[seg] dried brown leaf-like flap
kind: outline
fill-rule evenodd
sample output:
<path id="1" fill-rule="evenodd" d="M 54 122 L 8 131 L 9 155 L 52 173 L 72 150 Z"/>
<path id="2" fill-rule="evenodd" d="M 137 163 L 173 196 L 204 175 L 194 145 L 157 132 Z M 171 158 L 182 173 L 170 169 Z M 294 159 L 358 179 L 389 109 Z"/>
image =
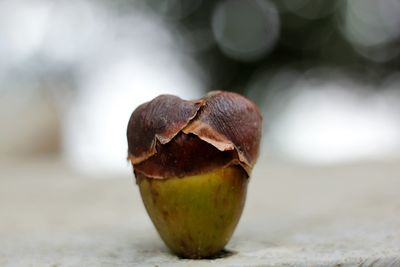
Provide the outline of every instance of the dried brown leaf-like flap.
<path id="1" fill-rule="evenodd" d="M 133 112 L 128 125 L 127 138 L 128 136 L 129 157 L 136 172 L 143 173 L 146 177 L 159 178 L 179 177 L 207 172 L 217 168 L 233 164 L 242 166 L 249 176 L 251 170 L 257 160 L 261 135 L 261 115 L 254 103 L 239 94 L 219 91 L 211 93 L 198 101 L 186 101 L 172 95 L 162 95 L 140 106 Z"/>
<path id="2" fill-rule="evenodd" d="M 204 107 L 200 110 L 198 116 L 187 126 L 182 131 L 186 133 L 192 133 L 196 135 L 201 139 L 213 145 L 221 151 L 236 150 L 238 154 L 241 164 L 249 174 L 258 157 L 260 140 L 261 139 L 262 119 L 261 115 L 255 104 L 246 98 L 238 94 L 234 93 L 217 91 L 209 94 L 206 98 Z"/>
<path id="3" fill-rule="evenodd" d="M 174 137 L 195 117 L 201 105 L 201 102 L 187 101 L 172 95 L 160 95 L 154 99 L 139 106 L 132 114 L 128 124 L 127 134 L 129 157 L 133 164 L 137 164 L 147 159 L 156 154 L 156 146 L 157 142 L 164 144 L 168 143 Z"/>

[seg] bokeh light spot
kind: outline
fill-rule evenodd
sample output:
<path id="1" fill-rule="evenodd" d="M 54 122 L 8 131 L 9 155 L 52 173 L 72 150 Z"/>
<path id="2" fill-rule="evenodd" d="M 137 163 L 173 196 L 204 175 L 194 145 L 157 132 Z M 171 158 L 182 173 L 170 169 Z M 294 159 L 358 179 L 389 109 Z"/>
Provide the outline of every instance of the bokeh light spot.
<path id="1" fill-rule="evenodd" d="M 253 1 L 228 0 L 220 3 L 214 11 L 212 18 L 212 26 L 214 35 L 217 43 L 223 52 L 230 57 L 242 61 L 253 61 L 258 59 L 271 51 L 277 41 L 279 35 L 280 23 L 279 16 L 275 6 L 271 2 L 259 0 Z"/>

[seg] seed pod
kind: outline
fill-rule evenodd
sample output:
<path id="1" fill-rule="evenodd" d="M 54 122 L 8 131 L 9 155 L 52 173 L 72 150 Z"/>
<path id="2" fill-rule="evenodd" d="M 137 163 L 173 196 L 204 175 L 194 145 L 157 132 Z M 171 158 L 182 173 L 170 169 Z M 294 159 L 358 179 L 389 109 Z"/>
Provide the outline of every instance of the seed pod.
<path id="1" fill-rule="evenodd" d="M 169 248 L 177 255 L 188 258 L 205 258 L 214 256 L 221 251 L 229 240 L 239 220 L 245 201 L 248 179 L 258 156 L 261 133 L 261 116 L 256 106 L 251 101 L 236 93 L 217 91 L 195 101 L 187 101 L 171 95 L 162 95 L 140 106 L 132 113 L 127 129 L 128 149 L 128 157 L 132 164 L 145 207 L 161 237 Z"/>

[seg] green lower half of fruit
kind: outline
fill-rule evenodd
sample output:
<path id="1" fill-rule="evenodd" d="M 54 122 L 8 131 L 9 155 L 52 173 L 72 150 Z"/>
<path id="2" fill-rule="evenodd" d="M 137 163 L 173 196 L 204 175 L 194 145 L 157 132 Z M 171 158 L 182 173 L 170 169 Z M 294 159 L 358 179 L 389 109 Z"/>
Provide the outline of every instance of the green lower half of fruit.
<path id="1" fill-rule="evenodd" d="M 223 168 L 204 174 L 179 178 L 158 179 L 139 177 L 138 181 L 142 198 L 147 211 L 165 244 L 178 256 L 186 258 L 210 258 L 220 253 L 229 240 L 240 218 L 244 206 L 247 188 L 248 178 L 242 168 L 235 166 Z"/>

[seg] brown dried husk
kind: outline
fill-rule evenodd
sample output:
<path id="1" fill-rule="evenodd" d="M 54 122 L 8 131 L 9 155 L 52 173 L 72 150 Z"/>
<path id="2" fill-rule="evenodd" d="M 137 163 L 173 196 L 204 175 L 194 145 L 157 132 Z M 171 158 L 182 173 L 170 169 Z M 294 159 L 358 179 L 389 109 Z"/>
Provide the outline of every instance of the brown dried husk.
<path id="1" fill-rule="evenodd" d="M 183 100 L 178 97 L 170 95 L 162 95 L 138 107 L 132 114 L 128 124 L 127 134 L 128 142 L 128 157 L 132 164 L 136 173 L 139 172 L 147 177 L 162 179 L 174 177 L 181 177 L 200 174 L 211 171 L 215 169 L 232 165 L 240 165 L 249 175 L 258 157 L 261 136 L 262 120 L 261 114 L 255 104 L 246 98 L 236 93 L 219 91 L 212 92 L 199 100 L 191 101 Z"/>

